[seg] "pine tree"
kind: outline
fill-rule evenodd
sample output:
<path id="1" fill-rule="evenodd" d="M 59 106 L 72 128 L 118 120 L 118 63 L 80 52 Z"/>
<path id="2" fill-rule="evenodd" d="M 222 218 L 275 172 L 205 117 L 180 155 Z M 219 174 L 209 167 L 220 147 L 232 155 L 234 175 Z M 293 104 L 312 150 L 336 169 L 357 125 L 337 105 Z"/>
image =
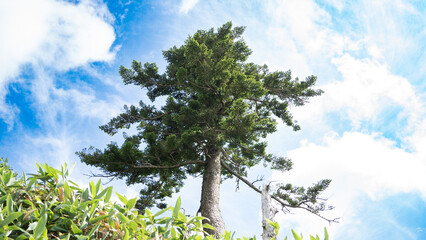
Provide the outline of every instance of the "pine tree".
<path id="1" fill-rule="evenodd" d="M 99 128 L 112 136 L 119 130 L 137 126 L 137 134 L 130 136 L 125 135 L 124 143 L 120 146 L 113 142 L 103 150 L 89 148 L 77 153 L 84 163 L 103 169 L 103 176 L 125 179 L 127 184 L 143 183 L 145 187 L 141 190 L 137 206 L 140 210 L 151 206 L 164 207 L 163 200 L 179 190 L 188 176 L 202 176 L 201 202 L 200 211 L 202 216 L 207 217 L 217 230 L 213 233 L 217 235 L 224 232 L 224 226 L 219 207 L 221 178 L 236 178 L 260 193 L 258 189 L 246 179 L 248 169 L 261 163 L 275 170 L 286 171 L 291 169 L 292 163 L 289 159 L 269 154 L 265 151 L 267 144 L 264 138 L 277 130 L 277 118 L 296 131 L 300 129 L 289 111 L 290 106 L 303 106 L 310 97 L 321 95 L 322 91 L 312 89 L 316 81 L 316 76 L 307 77 L 305 81 L 301 81 L 297 78 L 293 79 L 290 71 L 269 72 L 267 65 L 262 66 L 246 62 L 251 52 L 242 37 L 245 27 L 235 27 L 229 22 L 216 30 L 200 30 L 188 38 L 182 46 L 172 48 L 162 53 L 168 64 L 165 73 L 159 74 L 157 64 L 133 61 L 131 69 L 121 66 L 119 72 L 125 84 L 135 84 L 145 90 L 151 101 L 155 101 L 159 97 L 166 97 L 166 102 L 160 109 L 141 101 L 138 106 L 124 107 L 126 111 Z M 322 180 L 308 188 L 296 187 L 289 184 L 278 186 L 272 197 L 282 205 L 283 209 L 302 208 L 320 216 L 318 212 L 330 208 L 317 196 L 330 185 L 330 180 Z"/>

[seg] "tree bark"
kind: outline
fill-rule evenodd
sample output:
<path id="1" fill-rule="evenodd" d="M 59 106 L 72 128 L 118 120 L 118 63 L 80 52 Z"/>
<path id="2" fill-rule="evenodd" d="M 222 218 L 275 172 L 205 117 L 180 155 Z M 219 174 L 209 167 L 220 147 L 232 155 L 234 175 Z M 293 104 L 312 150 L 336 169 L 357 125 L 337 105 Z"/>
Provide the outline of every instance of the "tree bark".
<path id="1" fill-rule="evenodd" d="M 276 234 L 275 236 L 274 227 L 270 226 L 266 219 L 271 220 L 269 221 L 274 221 L 274 217 L 277 212 L 277 210 L 272 206 L 271 201 L 271 197 L 269 194 L 269 185 L 264 185 L 262 189 L 261 197 L 262 213 L 262 222 L 263 232 L 262 236 L 264 240 L 276 239 Z"/>
<path id="2" fill-rule="evenodd" d="M 225 230 L 224 222 L 222 218 L 219 205 L 220 197 L 221 171 L 221 164 L 220 160 L 221 156 L 221 151 L 216 148 L 209 150 L 208 160 L 205 169 L 203 177 L 202 189 L 201 194 L 201 203 L 200 210 L 202 216 L 209 219 L 205 221 L 217 229 L 215 231 L 207 229 L 206 231 L 210 234 L 214 234 L 218 238 L 222 234 L 224 234 Z"/>

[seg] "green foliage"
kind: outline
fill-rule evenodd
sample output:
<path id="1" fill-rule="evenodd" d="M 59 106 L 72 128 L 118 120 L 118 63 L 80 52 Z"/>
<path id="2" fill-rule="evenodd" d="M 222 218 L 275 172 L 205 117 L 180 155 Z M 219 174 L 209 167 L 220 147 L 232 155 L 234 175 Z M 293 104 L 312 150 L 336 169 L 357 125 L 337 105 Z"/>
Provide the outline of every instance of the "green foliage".
<path id="1" fill-rule="evenodd" d="M 181 202 L 179 197 L 174 207 L 169 207 L 155 214 L 147 209 L 143 215 L 134 209 L 137 199 L 128 199 L 124 196 L 116 193 L 121 203 L 114 203 L 110 201 L 113 191 L 112 187 L 103 188 L 100 182 L 95 183 L 91 181 L 88 188 L 83 189 L 68 179 L 69 172 L 66 165 L 59 170 L 52 168 L 46 164 L 42 165 L 37 164 L 38 174 L 32 174 L 28 178 L 25 173 L 20 179 L 11 169 L 6 159 L 0 159 L 0 239 L 36 240 L 53 239 L 76 239 L 80 240 L 99 239 L 174 239 L 215 240 L 213 236 L 207 234 L 204 229 L 215 229 L 208 224 L 201 222 L 206 218 L 199 216 L 190 217 L 183 214 L 180 210 Z M 235 238 L 233 233 L 227 231 L 221 239 L 226 240 L 244 240 L 257 238 Z M 277 232 L 279 228 L 278 223 L 270 222 Z"/>
<path id="2" fill-rule="evenodd" d="M 24 174 L 20 179 L 16 173 L 11 170 L 6 160 L 0 159 L 0 239 L 28 239 L 32 240 L 49 239 L 174 239 L 215 239 L 205 233 L 204 229 L 212 227 L 202 223 L 203 217 L 199 216 L 191 217 L 186 216 L 180 212 L 180 198 L 175 207 L 170 207 L 154 215 L 148 210 L 142 215 L 135 209 L 136 199 L 128 199 L 124 196 L 116 193 L 121 203 L 112 203 L 110 199 L 113 192 L 112 187 L 103 188 L 100 182 L 90 182 L 89 188 L 82 189 L 67 178 L 69 173 L 66 165 L 60 170 L 54 169 L 47 165 L 37 165 L 39 172 L 28 177 Z M 167 212 L 172 212 L 172 216 L 163 216 Z"/>
<path id="3" fill-rule="evenodd" d="M 292 234 L 294 238 L 294 240 L 303 240 L 303 236 L 302 234 L 298 235 L 294 230 L 292 230 Z M 324 228 L 325 234 L 324 240 L 329 240 L 329 238 L 328 233 L 326 228 Z M 311 235 L 310 236 L 310 240 L 320 240 L 319 236 L 317 234 L 315 237 Z"/>
<path id="4" fill-rule="evenodd" d="M 271 221 L 267 219 L 268 222 L 270 226 L 271 226 L 275 229 L 274 230 L 277 237 L 279 229 L 279 224 L 276 222 Z M 302 234 L 298 235 L 292 228 L 292 234 L 294 238 L 294 240 L 303 240 L 303 236 Z M 329 238 L 328 233 L 326 228 L 324 228 L 325 233 L 324 236 L 324 240 L 329 240 Z M 320 240 L 319 236 L 317 234 L 315 237 L 311 235 L 310 236 L 310 240 Z M 287 240 L 287 237 L 285 237 L 285 240 Z M 271 240 L 273 240 L 272 238 Z"/>

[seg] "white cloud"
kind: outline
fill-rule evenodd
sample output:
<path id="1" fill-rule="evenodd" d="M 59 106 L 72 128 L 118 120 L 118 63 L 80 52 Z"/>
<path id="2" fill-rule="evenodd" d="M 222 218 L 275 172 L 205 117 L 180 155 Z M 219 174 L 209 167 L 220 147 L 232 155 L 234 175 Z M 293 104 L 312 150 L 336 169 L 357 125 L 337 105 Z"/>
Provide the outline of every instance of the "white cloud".
<path id="1" fill-rule="evenodd" d="M 416 125 L 416 131 L 410 136 L 406 138 L 406 140 L 411 146 L 414 151 L 418 154 L 419 158 L 426 159 L 426 153 L 425 149 L 426 143 L 426 121 L 424 118 L 420 123 Z"/>
<path id="2" fill-rule="evenodd" d="M 422 51 L 423 44 L 426 34 L 421 32 L 424 27 L 425 17 L 421 10 L 415 9 L 412 2 L 408 1 L 395 0 L 377 1 L 362 0 L 357 3 L 350 6 L 354 11 L 360 30 L 368 37 L 370 42 L 380 48 L 388 63 L 397 66 L 401 64 L 407 64 L 407 61 L 416 61 L 411 57 L 419 52 L 417 51 Z"/>
<path id="3" fill-rule="evenodd" d="M 103 6 L 92 5 L 94 4 L 88 1 L 84 1 L 77 5 L 67 4 L 56 2 L 50 5 L 51 10 L 47 10 L 45 24 L 49 27 L 43 35 L 46 37 L 35 53 L 37 59 L 41 60 L 42 63 L 53 67 L 59 70 L 65 70 L 74 67 L 83 65 L 89 62 L 98 61 L 109 61 L 113 59 L 115 54 L 110 51 L 111 46 L 115 39 L 114 30 L 109 23 L 109 18 L 106 18 Z"/>
<path id="4" fill-rule="evenodd" d="M 86 83 L 74 79 L 75 83 L 68 84 L 68 88 L 64 88 L 56 86 L 53 72 L 42 68 L 34 68 L 35 75 L 33 79 L 29 79 L 31 82 L 31 98 L 33 102 L 32 106 L 27 106 L 36 110 L 36 115 L 39 125 L 46 127 L 49 129 L 56 128 L 58 129 L 65 128 L 67 124 L 72 124 L 73 121 L 79 121 L 85 118 L 90 118 L 100 120 L 103 124 L 119 113 L 122 107 L 125 103 L 122 98 L 112 94 L 106 100 L 98 99 L 95 91 Z"/>
<path id="5" fill-rule="evenodd" d="M 359 60 L 354 58 L 349 55 L 344 55 L 343 57 L 334 59 L 333 62 L 342 75 L 343 81 L 338 83 L 332 84 L 325 86 L 325 90 L 329 90 L 331 99 L 328 99 L 333 102 L 333 107 L 337 109 L 350 108 L 350 114 L 356 121 L 363 119 L 370 120 L 383 108 L 393 103 L 401 106 L 408 110 L 414 111 L 420 108 L 420 104 L 413 87 L 408 80 L 402 77 L 394 75 L 388 70 L 387 66 L 369 59 Z"/>
<path id="6" fill-rule="evenodd" d="M 9 131 L 14 127 L 15 123 L 15 119 L 17 115 L 18 115 L 20 111 L 17 107 L 12 105 L 8 105 L 5 101 L 5 96 L 7 92 L 6 88 L 0 86 L 0 114 L 2 114 L 1 118 L 0 119 L 6 123 L 7 125 L 8 131 Z"/>
<path id="7" fill-rule="evenodd" d="M 85 1 L 75 4 L 63 1 L 47 0 L 37 0 L 31 1 L 18 0 L 14 1 L 0 1 L 0 53 L 0 63 L 1 67 L 0 72 L 0 111 L 5 119 L 11 122 L 13 118 L 10 107 L 5 104 L 4 100 L 7 93 L 7 84 L 18 75 L 25 64 L 30 64 L 36 69 L 48 68 L 61 71 L 80 66 L 95 61 L 111 61 L 116 53 L 110 49 L 115 39 L 114 29 L 111 25 L 112 17 L 104 4 L 93 1 Z M 47 89 L 37 88 L 43 92 Z M 35 93 L 41 96 L 45 93 Z"/>
<path id="8" fill-rule="evenodd" d="M 74 156 L 75 156 L 73 146 L 79 142 L 77 136 L 69 133 L 66 129 L 62 129 L 62 131 L 55 131 L 54 134 L 50 133 L 40 136 L 24 136 L 21 138 L 20 153 L 20 158 L 18 163 L 25 172 L 32 172 L 36 170 L 36 163 L 44 164 L 46 163 L 52 167 L 56 168 L 60 168 L 61 165 L 66 162 L 70 167 L 74 161 L 75 163 Z"/>
<path id="9" fill-rule="evenodd" d="M 342 53 L 347 50 L 353 50 L 358 49 L 359 44 L 348 37 L 340 34 L 331 29 L 332 25 L 330 14 L 320 7 L 313 0 L 291 0 L 287 1 L 270 1 L 265 5 L 273 20 L 273 24 L 285 30 L 283 33 L 293 40 L 299 51 L 309 58 L 329 58 Z"/>
<path id="10" fill-rule="evenodd" d="M 392 74 L 386 65 L 371 59 L 357 59 L 346 53 L 343 57 L 334 58 L 332 63 L 336 66 L 342 77 L 342 81 L 335 81 L 319 87 L 325 92 L 322 96 L 316 99 L 304 107 L 295 109 L 295 113 L 296 119 L 305 120 L 311 119 L 314 116 L 318 118 L 323 114 L 330 112 L 344 111 L 348 114 L 347 117 L 352 123 L 355 128 L 359 127 L 360 121 L 374 121 L 378 114 L 387 107 L 395 106 L 399 106 L 405 109 L 401 112 L 408 117 L 412 123 L 415 123 L 421 115 L 422 104 L 420 100 L 417 96 L 414 88 L 406 78 Z"/>
<path id="11" fill-rule="evenodd" d="M 86 140 L 95 138 L 94 134 L 88 136 L 87 132 L 92 130 L 82 128 L 81 123 L 93 123 L 86 118 L 96 118 L 95 125 L 105 122 L 118 113 L 123 103 L 116 95 L 104 100 L 98 99 L 96 94 L 87 83 L 78 79 L 62 79 L 59 85 L 57 76 L 68 70 L 79 67 L 82 72 L 97 71 L 90 68 L 89 63 L 99 61 L 113 61 L 117 49 L 110 49 L 116 37 L 112 25 L 114 20 L 107 8 L 101 1 L 82 0 L 75 4 L 66 1 L 52 0 L 36 0 L 32 1 L 18 0 L 16 1 L 0 1 L 0 59 L 0 93 L 0 118 L 12 128 L 16 115 L 20 111 L 13 105 L 5 104 L 5 98 L 8 93 L 7 88 L 11 82 L 19 82 L 20 87 L 30 91 L 31 95 L 27 97 L 33 101 L 32 106 L 24 106 L 35 110 L 38 127 L 33 125 L 34 131 L 21 133 L 17 130 L 19 137 L 19 150 L 16 150 L 20 166 L 25 170 L 35 170 L 35 164 L 27 164 L 36 162 L 49 164 L 56 168 L 65 162 L 72 163 L 76 161 L 75 151 L 94 143 Z M 80 162 L 76 166 L 77 171 L 73 174 L 80 180 L 82 175 L 81 169 L 89 168 Z M 26 74 L 25 78 L 19 78 L 19 74 Z M 26 70 L 32 71 L 27 75 Z"/>
<path id="12" fill-rule="evenodd" d="M 329 4 L 333 7 L 337 9 L 338 11 L 342 11 L 346 4 L 347 4 L 347 0 L 325 0 L 325 2 Z"/>
<path id="13" fill-rule="evenodd" d="M 426 163 L 419 153 L 410 153 L 396 147 L 394 143 L 378 134 L 371 135 L 358 132 L 345 132 L 343 136 L 331 135 L 325 138 L 323 144 L 315 144 L 306 142 L 300 147 L 288 153 L 288 157 L 294 161 L 294 170 L 284 174 L 275 172 L 273 178 L 280 181 L 293 182 L 299 185 L 308 185 L 321 179 L 332 178 L 332 184 L 326 192 L 324 197 L 329 197 L 329 203 L 337 207 L 331 212 L 325 214 L 330 217 L 342 217 L 341 223 L 330 226 L 336 234 L 342 229 L 351 229 L 365 227 L 362 223 L 358 222 L 359 218 L 357 210 L 366 203 L 363 199 L 367 197 L 369 201 L 377 201 L 397 193 L 420 193 L 426 201 Z M 322 220 L 314 216 L 298 211 L 296 215 L 289 216 L 280 216 L 279 221 L 285 223 L 287 227 L 292 227 L 304 232 L 311 231 L 322 232 L 322 228 L 325 224 Z M 366 213 L 362 216 L 368 218 L 370 214 Z M 389 223 L 395 220 L 389 219 Z"/>
<path id="14" fill-rule="evenodd" d="M 97 100 L 93 94 L 86 94 L 81 92 L 74 89 L 69 90 L 59 89 L 55 89 L 55 95 L 59 98 L 65 101 L 69 99 L 69 100 L 74 103 L 77 112 L 81 117 L 85 117 L 100 118 L 103 122 L 107 121 L 113 117 L 113 116 L 118 115 L 120 109 L 124 104 L 123 100 L 117 97 L 112 97 L 112 99 L 108 99 L 112 102 L 108 102 L 101 100 Z"/>
<path id="15" fill-rule="evenodd" d="M 182 0 L 181 4 L 180 5 L 179 12 L 182 13 L 186 14 L 197 4 L 199 0 Z"/>

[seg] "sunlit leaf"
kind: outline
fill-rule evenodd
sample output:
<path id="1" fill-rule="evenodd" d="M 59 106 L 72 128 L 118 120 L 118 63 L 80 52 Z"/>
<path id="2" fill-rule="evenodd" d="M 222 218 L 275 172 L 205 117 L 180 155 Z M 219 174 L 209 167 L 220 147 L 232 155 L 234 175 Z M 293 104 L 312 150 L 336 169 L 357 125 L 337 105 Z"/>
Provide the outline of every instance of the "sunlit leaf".
<path id="1" fill-rule="evenodd" d="M 116 194 L 122 203 L 126 205 L 128 201 L 126 197 L 121 195 L 120 194 L 116 192 Z"/>
<path id="2" fill-rule="evenodd" d="M 41 218 L 38 222 L 35 229 L 34 230 L 34 235 L 33 235 L 35 239 L 36 239 L 40 238 L 43 233 L 44 229 L 45 230 L 47 219 L 47 214 L 45 213 L 43 214 L 42 214 Z"/>
<path id="3" fill-rule="evenodd" d="M 181 200 L 179 196 L 178 198 L 175 205 L 173 212 L 173 218 L 178 218 L 178 214 L 180 210 L 181 202 Z"/>
<path id="4" fill-rule="evenodd" d="M 22 214 L 23 216 L 23 212 L 12 212 L 14 213 L 10 213 L 3 221 L 0 221 L 0 228 L 4 226 L 6 226 L 10 223 L 11 223 L 16 219 L 20 217 Z"/>
<path id="5" fill-rule="evenodd" d="M 302 236 L 297 235 L 295 231 L 292 229 L 292 233 L 295 240 L 302 240 Z"/>

